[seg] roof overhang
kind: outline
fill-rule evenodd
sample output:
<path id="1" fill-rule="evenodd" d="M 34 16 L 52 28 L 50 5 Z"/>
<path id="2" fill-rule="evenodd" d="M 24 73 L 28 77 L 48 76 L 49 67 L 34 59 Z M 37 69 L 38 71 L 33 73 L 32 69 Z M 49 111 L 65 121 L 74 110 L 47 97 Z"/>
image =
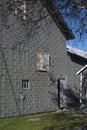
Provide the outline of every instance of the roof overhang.
<path id="1" fill-rule="evenodd" d="M 53 0 L 42 0 L 45 6 L 53 19 L 60 30 L 63 34 L 64 36 L 67 40 L 74 39 L 75 37 L 71 30 L 65 22 L 62 16 L 61 15 L 61 14 L 58 10 L 58 9 L 54 3 Z"/>
<path id="2" fill-rule="evenodd" d="M 66 48 L 67 46 L 67 52 L 71 53 L 71 54 L 79 56 L 85 59 L 87 59 L 87 51 L 85 51 L 75 48 L 71 46 L 67 45 Z"/>

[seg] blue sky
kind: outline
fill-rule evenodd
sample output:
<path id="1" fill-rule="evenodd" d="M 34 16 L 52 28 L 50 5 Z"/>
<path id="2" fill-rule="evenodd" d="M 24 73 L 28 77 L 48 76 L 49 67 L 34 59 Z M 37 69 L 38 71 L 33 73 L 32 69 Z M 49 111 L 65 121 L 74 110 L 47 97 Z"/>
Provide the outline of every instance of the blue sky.
<path id="1" fill-rule="evenodd" d="M 67 44 L 79 49 L 87 51 L 87 24 L 86 25 L 84 29 L 83 30 L 82 32 L 82 28 L 84 27 L 83 24 L 87 23 L 87 17 L 87 16 L 81 21 L 81 19 L 80 18 L 85 16 L 85 14 L 87 14 L 87 9 L 81 9 L 80 12 L 79 12 L 75 15 L 71 17 L 67 17 L 66 13 L 65 15 L 65 10 L 68 15 L 69 15 L 70 11 L 72 8 L 72 6 L 67 6 L 66 9 L 65 8 L 61 9 L 60 8 L 61 15 L 62 13 L 65 20 L 69 27 L 72 31 L 75 36 L 75 38 L 76 39 L 67 41 Z M 58 7 L 62 8 L 60 7 L 63 6 L 66 2 L 66 0 L 60 1 L 62 0 L 54 0 L 54 1 L 56 5 L 61 5 Z M 83 33 L 82 34 L 82 35 L 79 34 Z"/>
<path id="2" fill-rule="evenodd" d="M 75 36 L 75 39 L 67 41 L 67 44 L 79 49 L 86 51 L 87 51 L 87 34 L 86 30 L 87 32 L 87 27 L 84 28 L 86 29 L 81 36 L 80 38 L 80 32 L 79 34 L 80 29 L 78 32 L 75 32 L 76 29 L 80 27 L 79 26 L 78 20 L 68 19 L 70 20 L 66 20 L 66 22 L 72 31 Z"/>

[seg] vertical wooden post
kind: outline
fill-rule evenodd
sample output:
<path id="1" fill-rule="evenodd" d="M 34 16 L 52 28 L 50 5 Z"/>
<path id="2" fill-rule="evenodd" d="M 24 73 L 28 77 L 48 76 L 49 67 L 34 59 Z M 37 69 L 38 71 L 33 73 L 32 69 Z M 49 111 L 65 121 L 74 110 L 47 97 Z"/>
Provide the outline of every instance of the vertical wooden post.
<path id="1" fill-rule="evenodd" d="M 80 73 L 80 104 L 82 104 L 82 73 Z"/>

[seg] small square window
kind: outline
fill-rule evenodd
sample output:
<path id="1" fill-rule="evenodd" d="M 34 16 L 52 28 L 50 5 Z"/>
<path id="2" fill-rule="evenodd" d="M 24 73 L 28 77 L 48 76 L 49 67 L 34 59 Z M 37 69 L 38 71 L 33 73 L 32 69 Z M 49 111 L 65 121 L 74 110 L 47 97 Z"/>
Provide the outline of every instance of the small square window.
<path id="1" fill-rule="evenodd" d="M 18 19 L 19 18 L 22 20 L 26 20 L 26 12 L 27 14 L 26 10 L 27 12 L 26 7 L 26 0 L 15 0 L 15 16 L 16 14 Z"/>
<path id="2" fill-rule="evenodd" d="M 30 89 L 30 81 L 28 80 L 22 80 L 22 88 L 25 89 Z"/>

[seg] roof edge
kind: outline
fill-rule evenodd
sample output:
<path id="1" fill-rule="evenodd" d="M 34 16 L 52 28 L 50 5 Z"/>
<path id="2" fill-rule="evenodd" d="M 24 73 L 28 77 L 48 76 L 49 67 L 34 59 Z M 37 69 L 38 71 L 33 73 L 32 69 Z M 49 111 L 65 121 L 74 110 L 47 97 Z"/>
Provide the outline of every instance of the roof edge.
<path id="1" fill-rule="evenodd" d="M 48 11 L 53 19 L 60 30 L 63 34 L 66 39 L 66 40 L 70 40 L 75 38 L 75 37 L 71 30 L 64 20 L 64 19 L 61 14 L 58 10 L 58 9 L 54 3 L 53 0 L 41 0 Z"/>
<path id="2" fill-rule="evenodd" d="M 67 48 L 67 52 L 71 53 L 71 54 L 79 56 L 85 59 L 87 59 L 87 52 L 73 47 L 69 45 L 67 45 L 66 48 Z"/>

